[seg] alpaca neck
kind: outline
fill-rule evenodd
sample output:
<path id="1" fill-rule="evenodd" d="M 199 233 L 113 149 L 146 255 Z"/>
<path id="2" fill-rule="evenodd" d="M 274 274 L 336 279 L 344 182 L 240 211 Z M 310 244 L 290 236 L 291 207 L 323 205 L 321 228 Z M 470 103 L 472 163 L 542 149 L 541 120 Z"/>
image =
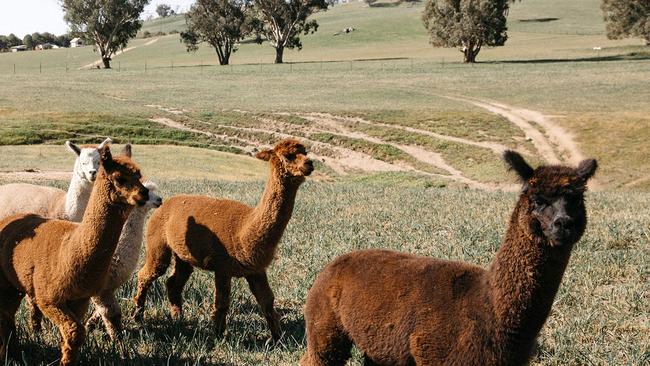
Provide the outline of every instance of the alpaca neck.
<path id="1" fill-rule="evenodd" d="M 91 194 L 88 206 L 79 225 L 64 242 L 59 255 L 59 269 L 60 273 L 74 271 L 74 278 L 80 283 L 71 286 L 87 289 L 101 289 L 107 273 L 123 227 L 127 217 L 133 206 L 111 203 L 111 197 L 114 193 L 110 183 L 106 178 L 105 171 L 101 169 Z"/>
<path id="2" fill-rule="evenodd" d="M 93 183 L 83 179 L 75 170 L 66 195 L 65 208 L 65 216 L 67 220 L 75 222 L 80 222 L 82 219 L 90 198 L 93 187 Z"/>
<path id="3" fill-rule="evenodd" d="M 129 276 L 135 269 L 139 256 L 139 254 L 143 239 L 144 223 L 149 208 L 143 207 L 136 207 L 130 213 L 125 223 L 121 234 L 119 238 L 117 247 L 115 251 L 119 256 L 120 263 L 121 262 L 119 270 L 122 272 L 128 272 Z"/>
<path id="4" fill-rule="evenodd" d="M 271 261 L 278 243 L 291 217 L 297 192 L 300 185 L 304 180 L 296 178 L 283 178 L 272 164 L 270 175 L 260 202 L 252 211 L 246 224 L 240 232 L 240 237 L 244 246 L 248 249 L 246 254 L 251 264 L 266 266 Z"/>
<path id="5" fill-rule="evenodd" d="M 568 244 L 558 247 L 551 247 L 546 237 L 541 234 L 529 211 L 527 202 L 521 199 L 512 215 L 506 238 L 491 265 L 487 274 L 496 324 L 497 333 L 494 335 L 504 342 L 505 350 L 514 350 L 532 346 L 534 340 L 547 318 L 570 256 L 572 244 Z"/>

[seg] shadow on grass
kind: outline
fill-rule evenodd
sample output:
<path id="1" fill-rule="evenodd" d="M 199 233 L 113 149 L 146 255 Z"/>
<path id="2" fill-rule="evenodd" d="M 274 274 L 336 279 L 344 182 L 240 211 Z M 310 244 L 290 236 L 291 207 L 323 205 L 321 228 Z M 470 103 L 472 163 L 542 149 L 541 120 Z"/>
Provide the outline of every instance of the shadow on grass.
<path id="1" fill-rule="evenodd" d="M 258 305 L 256 303 L 246 302 L 239 305 L 238 308 L 242 314 L 259 313 L 260 317 L 230 317 L 228 324 L 228 329 L 226 337 L 228 342 L 237 340 L 240 346 L 249 351 L 261 350 L 271 344 L 267 323 L 261 315 Z M 276 310 L 280 316 L 281 328 L 283 334 L 280 342 L 288 349 L 304 348 L 305 330 L 304 319 L 302 314 L 299 309 L 280 307 L 276 307 Z M 263 333 L 253 333 L 249 329 L 264 329 Z"/>
<path id="2" fill-rule="evenodd" d="M 541 59 L 519 60 L 488 61 L 479 63 L 490 64 L 534 64 L 557 63 L 580 62 L 605 62 L 618 61 L 641 60 L 650 60 L 650 51 L 648 52 L 634 52 L 620 55 L 600 56 L 578 58 L 556 59 Z"/>

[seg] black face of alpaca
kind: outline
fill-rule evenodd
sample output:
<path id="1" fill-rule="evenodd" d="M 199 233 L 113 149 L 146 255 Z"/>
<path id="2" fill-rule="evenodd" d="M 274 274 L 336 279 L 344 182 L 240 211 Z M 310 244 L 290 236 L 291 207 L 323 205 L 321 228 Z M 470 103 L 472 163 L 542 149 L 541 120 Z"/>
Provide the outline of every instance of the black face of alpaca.
<path id="1" fill-rule="evenodd" d="M 540 229 L 552 245 L 557 246 L 575 242 L 583 233 L 586 223 L 586 215 L 582 193 L 569 193 L 551 197 L 545 196 L 541 194 L 536 194 L 531 197 L 531 212 L 538 222 Z"/>
<path id="2" fill-rule="evenodd" d="M 523 183 L 522 198 L 527 201 L 530 214 L 534 219 L 531 225 L 545 236 L 551 246 L 560 246 L 575 243 L 583 234 L 586 224 L 586 213 L 584 203 L 584 194 L 587 182 L 593 175 L 597 168 L 597 162 L 592 159 L 582 161 L 577 168 L 562 166 L 542 166 L 534 169 L 517 153 L 513 151 L 506 151 L 504 155 L 506 162 L 519 176 Z"/>

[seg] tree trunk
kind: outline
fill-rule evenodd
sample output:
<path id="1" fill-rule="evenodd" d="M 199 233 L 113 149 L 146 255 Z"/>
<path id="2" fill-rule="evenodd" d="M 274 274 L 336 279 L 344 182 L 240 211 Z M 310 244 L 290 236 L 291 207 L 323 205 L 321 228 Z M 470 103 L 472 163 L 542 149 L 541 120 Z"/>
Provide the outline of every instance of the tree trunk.
<path id="1" fill-rule="evenodd" d="M 105 69 L 111 69 L 110 63 L 111 59 L 111 58 L 106 57 L 102 57 L 102 59 L 104 66 Z"/>
<path id="2" fill-rule="evenodd" d="M 282 64 L 283 62 L 283 56 L 284 46 L 277 46 L 276 49 L 276 54 L 275 63 L 278 64 Z"/>
<path id="3" fill-rule="evenodd" d="M 476 61 L 476 57 L 480 51 L 481 47 L 480 45 L 475 45 L 471 43 L 470 42 L 469 46 L 465 46 L 462 51 L 464 55 L 464 63 L 475 63 Z"/>

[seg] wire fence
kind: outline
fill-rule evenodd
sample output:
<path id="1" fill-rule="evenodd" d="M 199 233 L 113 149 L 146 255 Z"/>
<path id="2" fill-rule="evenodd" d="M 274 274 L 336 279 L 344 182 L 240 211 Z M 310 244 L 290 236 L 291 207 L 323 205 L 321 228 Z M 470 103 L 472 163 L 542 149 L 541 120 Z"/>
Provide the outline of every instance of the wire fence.
<path id="1" fill-rule="evenodd" d="M 164 59 L 113 60 L 111 72 L 144 73 L 170 73 L 181 72 L 199 75 L 208 74 L 248 74 L 256 72 L 278 73 L 364 71 L 374 70 L 379 71 L 404 72 L 430 70 L 439 68 L 468 67 L 491 65 L 501 65 L 517 63 L 537 63 L 583 61 L 600 61 L 616 59 L 620 55 L 598 48 L 581 52 L 567 52 L 563 55 L 556 53 L 527 55 L 527 59 L 520 57 L 514 58 L 491 60 L 487 57 L 476 64 L 464 65 L 460 52 L 455 56 L 450 54 L 443 57 L 424 59 L 404 58 L 398 57 L 392 58 L 345 60 L 332 61 L 328 60 L 292 62 L 286 62 L 282 64 L 267 63 L 262 60 L 255 63 L 241 63 L 226 65 L 220 65 L 214 60 L 207 61 L 203 60 L 195 61 Z M 103 63 L 97 62 L 81 66 L 76 62 L 43 59 L 39 60 L 30 59 L 23 62 L 11 62 L 11 60 L 3 60 L 0 54 L 0 75 L 6 76 L 17 75 L 44 75 L 77 73 L 103 69 Z"/>

